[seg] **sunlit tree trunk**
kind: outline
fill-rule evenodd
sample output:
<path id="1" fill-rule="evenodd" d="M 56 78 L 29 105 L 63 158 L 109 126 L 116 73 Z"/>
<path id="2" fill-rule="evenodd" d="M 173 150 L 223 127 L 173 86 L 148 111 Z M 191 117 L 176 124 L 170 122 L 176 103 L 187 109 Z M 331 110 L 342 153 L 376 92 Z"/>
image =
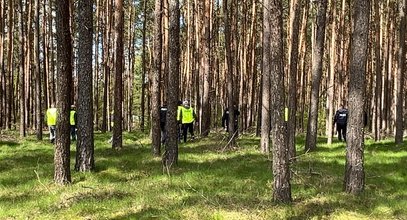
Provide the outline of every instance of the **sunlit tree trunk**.
<path id="1" fill-rule="evenodd" d="M 263 38 L 262 42 L 263 46 L 262 75 L 261 81 L 262 85 L 261 98 L 261 137 L 260 146 L 261 152 L 265 154 L 269 154 L 270 150 L 270 88 L 270 76 L 271 66 L 270 62 L 271 54 L 270 55 L 271 47 L 271 22 L 270 1 L 272 0 L 263 0 Z"/>
<path id="2" fill-rule="evenodd" d="M 114 96 L 114 120 L 113 133 L 112 148 L 117 150 L 121 149 L 123 144 L 122 134 L 123 128 L 122 130 L 123 122 L 122 108 L 123 96 L 123 84 L 122 80 L 123 68 L 123 53 L 124 55 L 123 48 L 124 50 L 123 43 L 123 28 L 124 24 L 123 5 L 123 0 L 115 0 L 115 56 L 116 54 L 115 61 L 115 73 Z"/>
<path id="3" fill-rule="evenodd" d="M 364 166 L 364 137 L 363 122 L 365 90 L 365 81 L 367 54 L 368 43 L 369 25 L 370 0 L 356 0 L 354 6 L 353 18 L 354 26 L 354 30 L 352 34 L 351 45 L 350 75 L 349 86 L 349 117 L 347 127 L 347 137 L 346 160 L 345 170 L 344 189 L 347 193 L 358 194 L 362 192 L 364 188 L 365 179 Z"/>
<path id="4" fill-rule="evenodd" d="M 154 69 L 152 72 L 151 81 L 151 105 L 152 111 L 151 115 L 152 145 L 152 153 L 156 156 L 160 156 L 161 152 L 160 143 L 161 136 L 160 129 L 160 116 L 159 112 L 160 104 L 160 82 L 162 66 L 162 0 L 155 0 L 154 23 L 154 59 Z"/>
<path id="5" fill-rule="evenodd" d="M 399 4 L 400 4 L 399 9 L 400 18 L 399 37 L 398 60 L 397 79 L 396 92 L 397 96 L 396 103 L 396 116 L 395 121 L 396 126 L 395 143 L 398 144 L 403 144 L 403 135 L 404 131 L 403 124 L 404 119 L 403 114 L 403 102 L 404 84 L 405 80 L 404 78 L 405 72 L 404 74 L 405 68 L 405 39 L 406 19 L 405 15 L 406 11 L 406 0 L 402 0 Z"/>
<path id="6" fill-rule="evenodd" d="M 34 15 L 34 22 L 35 26 L 34 35 L 34 64 L 36 79 L 36 93 L 35 97 L 36 105 L 36 126 L 37 130 L 36 134 L 37 140 L 42 140 L 42 129 L 43 125 L 42 112 L 42 79 L 40 69 L 40 50 L 39 46 L 40 34 L 40 27 L 39 23 L 40 21 L 39 16 L 40 6 L 40 2 L 39 0 L 35 0 Z"/>

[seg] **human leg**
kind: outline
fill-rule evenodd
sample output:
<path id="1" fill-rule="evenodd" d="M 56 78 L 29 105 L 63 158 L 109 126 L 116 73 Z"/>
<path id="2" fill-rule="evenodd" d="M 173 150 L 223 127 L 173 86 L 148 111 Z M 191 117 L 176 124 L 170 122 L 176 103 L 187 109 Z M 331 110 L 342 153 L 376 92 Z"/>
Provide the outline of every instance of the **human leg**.
<path id="1" fill-rule="evenodd" d="M 187 132 L 188 128 L 187 124 L 182 124 L 183 133 L 183 137 L 184 143 L 186 142 L 187 138 Z"/>

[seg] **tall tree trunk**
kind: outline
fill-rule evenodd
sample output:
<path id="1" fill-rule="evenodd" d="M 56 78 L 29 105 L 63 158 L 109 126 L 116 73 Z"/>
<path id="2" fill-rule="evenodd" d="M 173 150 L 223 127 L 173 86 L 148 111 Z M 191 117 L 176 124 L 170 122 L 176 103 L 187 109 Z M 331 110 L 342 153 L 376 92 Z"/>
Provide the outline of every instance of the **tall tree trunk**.
<path id="1" fill-rule="evenodd" d="M 227 78 L 226 76 L 227 84 L 228 105 L 229 113 L 229 138 L 228 147 L 233 149 L 236 145 L 236 136 L 237 130 L 235 127 L 235 113 L 234 109 L 237 107 L 235 101 L 235 95 L 234 84 L 235 86 L 234 77 L 235 73 L 236 49 L 237 48 L 235 34 L 234 29 L 235 31 L 235 26 L 233 16 L 235 16 L 234 11 L 234 0 L 225 0 L 224 3 L 225 28 L 226 55 L 227 69 Z"/>
<path id="2" fill-rule="evenodd" d="M 201 38 L 202 47 L 201 56 L 201 70 L 200 72 L 203 76 L 203 84 L 202 107 L 202 114 L 200 118 L 201 120 L 201 135 L 205 137 L 208 136 L 210 129 L 210 122 L 211 118 L 210 107 L 210 84 L 211 80 L 210 67 L 210 44 L 211 40 L 210 33 L 210 0 L 204 0 L 204 6 L 203 4 L 204 12 L 202 17 L 203 23 Z"/>
<path id="3" fill-rule="evenodd" d="M 382 72 L 381 49 L 381 34 L 380 9 L 380 0 L 374 0 L 374 5 L 375 33 L 375 76 L 376 74 L 375 81 L 376 86 L 375 89 L 375 101 L 373 115 L 373 130 L 375 142 L 381 139 L 380 135 L 381 125 L 381 109 L 382 101 L 381 96 L 382 92 Z"/>
<path id="4" fill-rule="evenodd" d="M 368 43 L 369 25 L 370 0 L 355 0 L 353 20 L 354 24 L 354 30 L 352 36 L 352 42 L 350 67 L 349 100 L 349 116 L 347 134 L 346 162 L 345 169 L 344 189 L 347 193 L 358 194 L 362 192 L 364 188 L 365 175 L 364 172 L 364 144 L 363 115 L 365 92 L 365 81 L 367 54 Z"/>
<path id="5" fill-rule="evenodd" d="M 43 125 L 42 112 L 42 83 L 40 67 L 40 51 L 39 47 L 40 31 L 40 27 L 39 23 L 40 21 L 39 16 L 40 6 L 40 2 L 41 1 L 37 0 L 35 2 L 35 6 L 34 11 L 35 9 L 34 20 L 35 27 L 34 38 L 34 63 L 35 67 L 36 83 L 36 94 L 35 98 L 36 102 L 36 126 L 37 130 L 36 134 L 37 140 L 42 140 L 42 129 Z M 22 107 L 24 106 L 19 106 Z"/>
<path id="6" fill-rule="evenodd" d="M 5 110 L 6 114 L 6 118 L 5 122 L 6 126 L 6 129 L 11 129 L 12 119 L 12 111 L 13 89 L 13 67 L 12 69 L 13 61 L 13 52 L 14 46 L 13 42 L 14 24 L 13 25 L 14 13 L 13 15 L 14 7 L 13 0 L 9 0 L 8 5 L 8 38 L 7 67 L 8 77 L 7 82 L 6 102 L 7 102 Z"/>
<path id="7" fill-rule="evenodd" d="M 5 40 L 4 42 L 5 22 L 5 0 L 1 0 L 0 3 L 0 83 L 0 108 L 5 110 L 6 108 L 6 77 L 5 73 L 4 48 L 5 44 L 4 46 Z M 5 123 L 6 111 L 0 111 L 0 129 L 4 129 L 5 127 Z"/>
<path id="8" fill-rule="evenodd" d="M 402 0 L 399 4 L 400 4 L 399 10 L 400 16 L 399 40 L 398 58 L 397 81 L 396 94 L 397 92 L 396 107 L 396 125 L 395 144 L 403 144 L 403 135 L 404 131 L 403 124 L 404 119 L 403 114 L 403 102 L 404 84 L 405 58 L 406 53 L 405 50 L 405 41 L 406 19 L 405 15 L 406 11 L 406 0 Z"/>
<path id="9" fill-rule="evenodd" d="M 322 0 L 317 3 L 318 5 L 318 9 L 316 21 L 316 36 L 312 51 L 312 77 L 311 81 L 312 83 L 311 88 L 310 107 L 308 117 L 308 122 L 307 129 L 305 151 L 316 149 L 317 133 L 317 127 L 319 99 L 319 92 L 322 74 L 323 58 L 324 53 L 325 31 L 325 26 L 327 6 L 327 0 Z"/>
<path id="10" fill-rule="evenodd" d="M 271 133 L 273 148 L 273 200 L 277 202 L 289 203 L 292 200 L 291 195 L 291 191 L 289 165 L 287 137 L 286 132 L 286 126 L 284 120 L 284 93 L 280 92 L 284 90 L 284 68 L 283 59 L 284 55 L 283 48 L 283 9 L 280 1 L 270 0 L 269 5 L 265 5 L 270 11 L 270 23 L 271 27 L 270 38 L 270 69 L 271 87 L 270 91 L 271 95 L 271 119 L 273 126 Z"/>
<path id="11" fill-rule="evenodd" d="M 124 20 L 123 11 L 123 0 L 115 0 L 115 56 L 116 54 L 115 61 L 115 74 L 114 97 L 114 120 L 113 133 L 112 148 L 117 150 L 122 148 L 123 143 L 122 142 L 122 131 L 123 119 L 122 113 L 123 91 L 123 84 L 122 80 L 123 68 L 123 24 Z"/>
<path id="12" fill-rule="evenodd" d="M 145 96 L 146 96 L 145 92 L 146 88 L 146 84 L 145 79 L 147 70 L 146 67 L 146 58 L 147 54 L 146 47 L 146 41 L 147 11 L 147 0 L 143 0 L 143 10 L 144 12 L 142 37 L 142 80 L 141 99 L 141 117 L 140 128 L 142 132 L 144 132 L 145 120 Z M 158 108 L 154 110 L 158 110 Z"/>
<path id="13" fill-rule="evenodd" d="M 263 38 L 262 42 L 263 46 L 262 69 L 262 77 L 261 81 L 262 85 L 260 100 L 261 118 L 261 139 L 260 143 L 261 147 L 261 152 L 265 154 L 269 154 L 270 150 L 270 103 L 270 76 L 271 66 L 270 62 L 271 54 L 270 55 L 271 47 L 271 38 L 271 15 L 270 8 L 271 0 L 264 0 L 263 5 Z"/>
<path id="14" fill-rule="evenodd" d="M 20 127 L 19 129 L 20 133 L 20 137 L 25 137 L 26 135 L 26 129 L 25 116 L 26 112 L 25 103 L 25 58 L 26 60 L 25 53 L 25 34 L 24 9 L 24 5 L 22 0 L 20 0 L 19 5 L 20 3 L 20 39 L 21 43 L 20 54 L 20 73 L 19 86 L 20 94 L 19 98 L 20 112 Z M 1 114 L 0 117 L 2 117 Z"/>
<path id="15" fill-rule="evenodd" d="M 299 30 L 301 14 L 300 8 L 302 4 L 302 0 L 294 0 L 290 3 L 292 4 L 290 14 L 290 43 L 289 50 L 288 54 L 290 54 L 289 63 L 289 70 L 288 79 L 289 83 L 288 102 L 288 107 L 289 111 L 288 116 L 287 132 L 288 138 L 288 142 L 289 158 L 295 158 L 296 154 L 295 140 L 296 126 L 296 120 L 297 98 L 297 77 L 299 49 Z"/>
<path id="16" fill-rule="evenodd" d="M 168 108 L 166 126 L 167 133 L 166 146 L 165 152 L 163 156 L 163 166 L 169 169 L 172 165 L 177 163 L 178 159 L 178 144 L 177 123 L 176 118 L 178 102 L 179 90 L 180 59 L 180 11 L 179 0 L 169 0 L 169 64 L 168 85 L 167 94 L 168 104 Z"/>
<path id="17" fill-rule="evenodd" d="M 56 19 L 57 41 L 57 62 L 58 66 L 57 91 L 57 107 L 58 111 L 56 131 L 56 143 L 54 159 L 55 170 L 54 173 L 54 181 L 58 184 L 67 184 L 71 182 L 70 163 L 70 128 L 69 119 L 70 103 L 69 103 L 72 87 L 72 49 L 70 27 L 70 17 L 68 7 L 69 9 L 69 0 L 60 0 L 56 2 Z"/>
<path id="18" fill-rule="evenodd" d="M 78 138 L 76 152 L 76 157 L 75 170 L 83 172 L 86 171 L 91 171 L 94 167 L 94 145 L 93 122 L 93 100 L 92 57 L 93 29 L 93 0 L 81 0 L 78 4 L 78 25 L 78 49 L 78 99 L 77 118 Z"/>
<path id="19" fill-rule="evenodd" d="M 156 156 L 160 156 L 161 152 L 160 145 L 161 136 L 160 129 L 160 116 L 159 112 L 160 104 L 160 82 L 162 66 L 162 0 L 155 0 L 154 23 L 154 70 L 151 77 L 151 107 L 153 110 L 151 114 L 151 120 L 152 146 L 152 153 Z"/>
<path id="20" fill-rule="evenodd" d="M 334 105 L 335 78 L 336 62 L 336 11 L 336 7 L 335 0 L 331 0 L 332 21 L 331 30 L 330 49 L 330 53 L 329 55 L 330 59 L 330 63 L 328 79 L 328 86 L 327 90 L 328 95 L 327 100 L 328 114 L 326 128 L 327 126 L 327 135 L 328 139 L 327 142 L 328 144 L 332 144 L 333 131 Z"/>

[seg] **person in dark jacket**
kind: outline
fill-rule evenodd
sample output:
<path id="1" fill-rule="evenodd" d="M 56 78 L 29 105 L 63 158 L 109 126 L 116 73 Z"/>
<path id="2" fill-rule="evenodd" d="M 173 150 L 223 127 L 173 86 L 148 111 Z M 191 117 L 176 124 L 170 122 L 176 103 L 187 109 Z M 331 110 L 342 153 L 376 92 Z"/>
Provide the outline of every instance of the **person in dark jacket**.
<path id="1" fill-rule="evenodd" d="M 342 141 L 342 137 L 346 142 L 346 131 L 348 115 L 348 110 L 342 105 L 341 105 L 339 110 L 337 110 L 335 115 L 334 118 L 334 126 L 336 122 L 337 127 L 338 137 L 339 141 Z"/>
<path id="2" fill-rule="evenodd" d="M 228 133 L 229 129 L 229 111 L 227 107 L 224 111 L 222 118 L 222 126 Z M 240 113 L 236 106 L 234 106 L 234 124 L 236 131 L 238 127 L 238 117 L 240 114 Z"/>

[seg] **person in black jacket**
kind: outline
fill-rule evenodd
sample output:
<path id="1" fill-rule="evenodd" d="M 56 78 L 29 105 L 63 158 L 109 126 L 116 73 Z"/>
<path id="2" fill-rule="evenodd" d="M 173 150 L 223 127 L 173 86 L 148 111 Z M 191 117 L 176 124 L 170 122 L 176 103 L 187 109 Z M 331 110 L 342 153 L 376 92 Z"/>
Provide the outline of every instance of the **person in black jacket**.
<path id="1" fill-rule="evenodd" d="M 334 119 L 334 126 L 336 122 L 337 127 L 338 137 L 339 141 L 342 141 L 342 137 L 346 142 L 346 131 L 348 115 L 348 110 L 342 105 L 341 105 L 339 110 L 337 110 Z"/>

